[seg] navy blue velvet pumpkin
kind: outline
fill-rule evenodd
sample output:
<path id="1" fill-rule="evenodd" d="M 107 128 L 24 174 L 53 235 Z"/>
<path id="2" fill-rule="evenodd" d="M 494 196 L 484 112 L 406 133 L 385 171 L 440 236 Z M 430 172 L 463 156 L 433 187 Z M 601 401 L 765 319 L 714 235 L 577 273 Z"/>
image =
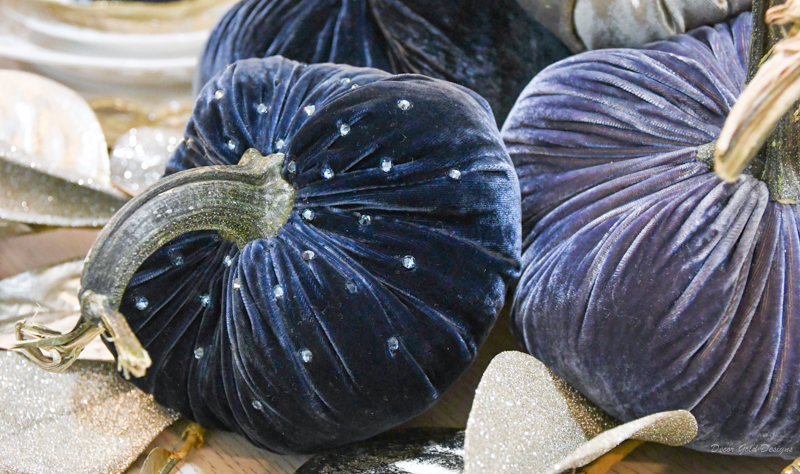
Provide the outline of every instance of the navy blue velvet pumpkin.
<path id="1" fill-rule="evenodd" d="M 183 142 L 169 163 L 168 173 L 211 164 L 236 164 L 246 149 L 254 148 L 265 154 L 285 152 L 282 175 L 296 190 L 294 208 L 275 238 L 253 240 L 241 249 L 212 231 L 185 234 L 159 250 L 143 264 L 126 289 L 121 311 L 154 361 L 145 377 L 132 381 L 163 404 L 208 427 L 239 432 L 257 445 L 278 452 L 311 452 L 366 438 L 403 422 L 428 409 L 470 364 L 503 305 L 507 282 L 518 274 L 520 243 L 519 185 L 487 103 L 470 89 L 417 75 L 394 76 L 379 70 L 327 64 L 307 66 L 279 57 L 239 61 L 213 78 L 200 93 Z"/>
<path id="2" fill-rule="evenodd" d="M 720 180 L 707 163 L 713 143 L 745 82 L 751 18 L 749 12 L 728 23 L 699 29 L 638 50 L 620 49 L 584 53 L 551 66 L 534 79 L 522 94 L 502 130 L 521 182 L 523 218 L 523 268 L 512 313 L 516 334 L 529 351 L 610 414 L 626 422 L 661 410 L 689 409 L 699 421 L 699 435 L 690 446 L 703 450 L 757 446 L 751 455 L 795 457 L 800 447 L 800 226 L 798 206 L 771 201 L 766 184 L 749 175 L 730 185 Z"/>
<path id="3" fill-rule="evenodd" d="M 569 55 L 569 49 L 531 17 L 513 0 L 243 0 L 229 11 L 217 24 L 208 42 L 197 72 L 195 87 L 199 88 L 214 74 L 236 60 L 277 55 L 309 63 L 330 62 L 377 68 L 394 73 L 417 73 L 454 82 L 473 89 L 486 98 L 501 123 L 528 80 L 546 66 Z"/>

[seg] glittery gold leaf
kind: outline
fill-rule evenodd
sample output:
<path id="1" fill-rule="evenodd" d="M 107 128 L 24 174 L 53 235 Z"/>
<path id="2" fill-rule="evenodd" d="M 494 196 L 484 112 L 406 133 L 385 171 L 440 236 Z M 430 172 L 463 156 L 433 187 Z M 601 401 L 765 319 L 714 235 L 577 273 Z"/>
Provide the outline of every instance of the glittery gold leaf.
<path id="1" fill-rule="evenodd" d="M 518 352 L 504 352 L 497 356 L 488 367 L 478 387 L 467 425 L 465 440 L 465 473 L 515 473 L 552 474 L 582 466 L 600 457 L 628 439 L 638 439 L 676 445 L 685 444 L 693 439 L 697 431 L 697 425 L 693 416 L 685 411 L 659 413 L 622 425 L 603 412 L 532 356 Z"/>
<path id="2" fill-rule="evenodd" d="M 672 446 L 679 446 L 689 443 L 697 435 L 697 423 L 693 415 L 684 409 L 674 411 L 662 412 L 638 419 L 603 432 L 581 446 L 551 467 L 547 474 L 557 474 L 569 469 L 578 468 L 591 462 L 610 451 L 627 440 L 651 441 Z"/>
<path id="3" fill-rule="evenodd" d="M 176 414 L 157 405 L 152 398 L 119 377 L 112 362 L 78 361 L 63 373 L 51 373 L 38 368 L 18 354 L 0 351 L 0 430 L 0 472 L 11 472 L 20 474 L 95 473 L 123 472 L 145 449 L 158 433 L 178 418 Z"/>

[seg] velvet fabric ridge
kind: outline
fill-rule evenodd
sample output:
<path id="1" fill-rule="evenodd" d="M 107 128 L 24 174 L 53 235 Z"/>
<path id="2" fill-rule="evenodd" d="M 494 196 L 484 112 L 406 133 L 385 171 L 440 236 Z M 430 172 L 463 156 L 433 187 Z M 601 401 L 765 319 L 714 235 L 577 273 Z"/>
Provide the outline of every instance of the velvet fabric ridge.
<path id="1" fill-rule="evenodd" d="M 607 412 L 626 422 L 661 410 L 689 409 L 699 421 L 699 434 L 690 446 L 700 450 L 766 445 L 794 458 L 800 447 L 800 358 L 798 353 L 800 306 L 800 217 L 797 206 L 770 201 L 766 184 L 749 175 L 732 184 L 724 183 L 698 156 L 697 147 L 714 141 L 745 82 L 751 18 L 748 12 L 728 23 L 702 28 L 638 50 L 620 49 L 584 53 L 554 65 L 530 82 L 503 127 L 503 138 L 516 165 L 522 189 L 523 227 L 523 269 L 513 308 L 514 327 L 519 340 L 533 354 Z M 773 451 L 751 455 L 776 456 Z"/>
<path id="2" fill-rule="evenodd" d="M 444 81 L 413 75 L 394 76 L 379 70 L 329 64 L 305 65 L 279 57 L 239 61 L 216 76 L 201 90 L 182 142 L 168 165 L 168 173 L 200 166 L 237 163 L 246 149 L 255 148 L 263 154 L 285 152 L 282 176 L 297 190 L 289 219 L 274 238 L 254 240 L 240 249 L 213 231 L 188 233 L 160 249 L 142 265 L 126 290 L 121 310 L 154 362 L 144 378 L 131 380 L 161 403 L 206 426 L 239 432 L 257 445 L 281 453 L 308 453 L 363 439 L 399 424 L 428 409 L 471 363 L 503 304 L 508 282 L 518 276 L 520 243 L 519 186 L 487 102 L 470 90 Z M 135 300 L 142 295 L 150 302 L 145 310 L 136 309 Z M 409 269 L 405 257 L 412 256 L 415 264 Z"/>
<path id="3" fill-rule="evenodd" d="M 195 78 L 195 87 L 199 88 L 214 74 L 236 60 L 277 55 L 309 63 L 329 62 L 376 68 L 395 73 L 416 73 L 457 83 L 472 89 L 487 99 L 501 124 L 519 93 L 530 79 L 546 66 L 569 55 L 567 47 L 529 15 L 513 0 L 244 0 L 232 8 L 217 24 L 208 42 Z"/>

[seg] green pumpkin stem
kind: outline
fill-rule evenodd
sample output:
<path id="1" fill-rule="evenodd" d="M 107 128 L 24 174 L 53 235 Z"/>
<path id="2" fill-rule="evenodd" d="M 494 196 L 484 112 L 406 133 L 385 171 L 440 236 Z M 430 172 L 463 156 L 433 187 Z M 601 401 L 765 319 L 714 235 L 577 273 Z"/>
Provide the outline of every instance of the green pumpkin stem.
<path id="1" fill-rule="evenodd" d="M 716 144 L 714 163 L 715 170 L 722 179 L 734 183 L 742 173 L 751 175 L 767 183 L 772 200 L 784 203 L 797 203 L 800 196 L 800 110 L 797 103 L 800 95 L 800 1 L 788 0 L 784 5 L 774 0 L 754 0 L 747 86 L 732 109 Z"/>
<path id="2" fill-rule="evenodd" d="M 39 365 L 50 370 L 63 370 L 74 361 L 91 338 L 103 332 L 114 343 L 119 368 L 127 378 L 131 374 L 137 377 L 144 376 L 151 363 L 149 356 L 119 311 L 120 304 L 128 283 L 141 264 L 158 249 L 173 239 L 188 232 L 200 230 L 216 230 L 237 242 L 240 247 L 253 239 L 273 237 L 287 220 L 293 205 L 294 189 L 281 176 L 284 154 L 263 155 L 251 148 L 243 156 L 238 165 L 201 167 L 181 172 L 164 179 L 125 205 L 102 230 L 86 258 L 81 280 L 80 298 L 82 319 L 73 331 L 64 335 L 33 325 L 20 324 L 17 331 L 18 341 L 14 347 Z"/>

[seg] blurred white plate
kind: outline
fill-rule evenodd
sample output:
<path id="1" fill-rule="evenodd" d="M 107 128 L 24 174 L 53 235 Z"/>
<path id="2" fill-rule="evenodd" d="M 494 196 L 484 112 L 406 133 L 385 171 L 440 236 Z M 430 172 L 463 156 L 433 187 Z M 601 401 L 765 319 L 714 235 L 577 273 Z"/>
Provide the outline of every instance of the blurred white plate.
<path id="1" fill-rule="evenodd" d="M 140 34 L 163 34 L 210 30 L 220 16 L 239 0 L 183 0 L 154 3 L 150 2 L 109 0 L 96 1 L 86 0 L 0 0 L 0 3 L 26 17 L 36 18 L 44 22 L 65 24 L 109 32 Z"/>
<path id="2" fill-rule="evenodd" d="M 49 50 L 92 56 L 105 56 L 135 58 L 158 58 L 182 56 L 186 57 L 199 55 L 211 31 L 203 30 L 177 33 L 155 34 L 118 33 L 92 29 L 69 24 L 47 21 L 17 12 L 7 6 L 0 6 L 8 20 L 7 27 L 16 36 Z"/>
<path id="3" fill-rule="evenodd" d="M 0 21 L 0 58 L 14 60 L 31 66 L 45 75 L 64 82 L 93 83 L 97 86 L 105 85 L 124 86 L 164 86 L 180 84 L 190 84 L 197 61 L 197 55 L 179 57 L 154 59 L 150 58 L 130 58 L 107 56 L 91 56 L 51 50 L 10 34 L 4 24 Z"/>

